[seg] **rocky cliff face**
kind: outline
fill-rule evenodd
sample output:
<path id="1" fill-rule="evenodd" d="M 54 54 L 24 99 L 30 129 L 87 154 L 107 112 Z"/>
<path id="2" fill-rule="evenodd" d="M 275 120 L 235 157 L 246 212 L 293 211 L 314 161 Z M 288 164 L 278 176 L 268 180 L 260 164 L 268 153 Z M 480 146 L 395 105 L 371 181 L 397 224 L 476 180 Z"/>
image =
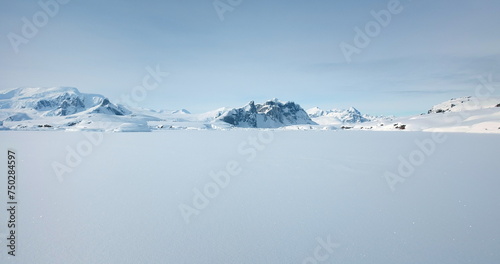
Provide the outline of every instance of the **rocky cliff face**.
<path id="1" fill-rule="evenodd" d="M 299 105 L 292 102 L 281 102 L 276 99 L 260 104 L 255 104 L 253 100 L 243 107 L 230 110 L 221 115 L 218 119 L 237 127 L 266 128 L 276 128 L 290 125 L 309 124 L 314 125 L 315 123 L 311 120 L 306 112 Z"/>

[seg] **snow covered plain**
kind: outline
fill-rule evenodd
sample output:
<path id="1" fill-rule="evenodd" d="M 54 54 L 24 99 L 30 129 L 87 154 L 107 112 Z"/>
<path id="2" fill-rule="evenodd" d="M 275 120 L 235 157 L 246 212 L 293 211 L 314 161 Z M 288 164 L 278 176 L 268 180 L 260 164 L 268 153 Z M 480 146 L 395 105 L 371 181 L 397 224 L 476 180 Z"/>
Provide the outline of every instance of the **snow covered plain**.
<path id="1" fill-rule="evenodd" d="M 0 131 L 0 160 L 5 161 L 8 147 L 16 150 L 18 161 L 18 244 L 16 257 L 8 257 L 5 246 L 7 210 L 0 211 L 0 255 L 1 263 L 324 263 L 500 263 L 500 165 L 498 161 L 499 135 L 458 133 L 346 131 L 271 131 L 254 129 L 242 130 L 167 131 L 148 133 L 120 133 L 84 134 L 80 132 Z M 0 202 L 6 204 L 6 179 L 2 172 L 4 180 L 0 181 Z M 54 172 L 54 163 L 68 167 L 72 171 Z"/>

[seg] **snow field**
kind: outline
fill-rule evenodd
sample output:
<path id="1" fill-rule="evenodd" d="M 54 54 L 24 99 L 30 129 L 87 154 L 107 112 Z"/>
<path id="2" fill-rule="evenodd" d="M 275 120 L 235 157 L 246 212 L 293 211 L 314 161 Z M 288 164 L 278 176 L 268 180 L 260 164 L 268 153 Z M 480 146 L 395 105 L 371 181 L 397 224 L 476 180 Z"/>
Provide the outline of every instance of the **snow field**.
<path id="1" fill-rule="evenodd" d="M 446 140 L 436 145 L 433 151 L 393 192 L 384 175 L 388 170 L 396 174 L 401 156 L 407 158 L 417 150 L 423 152 L 415 142 L 428 142 L 432 133 L 415 132 L 321 131 L 273 131 L 272 141 L 258 130 L 239 130 L 223 131 L 207 130 L 203 131 L 165 131 L 161 133 L 104 133 L 103 139 L 60 181 L 52 167 L 54 160 L 64 164 L 68 147 L 90 139 L 78 132 L 43 132 L 1 131 L 0 149 L 15 148 L 19 161 L 18 257 L 8 259 L 4 249 L 0 250 L 1 263 L 316 263 L 424 263 L 497 263 L 500 259 L 500 228 L 499 165 L 497 160 L 500 144 L 499 135 L 446 133 Z M 200 210 L 193 205 L 194 189 L 198 189 L 208 200 L 208 204 Z M 182 203 L 200 212 L 190 216 L 187 224 L 179 207 Z M 231 175 L 229 183 L 223 188 L 224 173 Z M 2 224 L 8 215 L 4 209 L 0 214 Z M 239 164 L 238 169 L 227 165 L 233 161 Z M 0 181 L 0 190 L 6 190 L 5 181 Z M 214 196 L 213 182 L 220 188 Z M 205 188 L 209 183 L 213 188 L 205 194 Z M 0 153 L 0 160 L 6 160 L 5 153 Z M 219 174 L 219 183 L 212 177 Z M 5 204 L 4 195 L 0 201 Z"/>

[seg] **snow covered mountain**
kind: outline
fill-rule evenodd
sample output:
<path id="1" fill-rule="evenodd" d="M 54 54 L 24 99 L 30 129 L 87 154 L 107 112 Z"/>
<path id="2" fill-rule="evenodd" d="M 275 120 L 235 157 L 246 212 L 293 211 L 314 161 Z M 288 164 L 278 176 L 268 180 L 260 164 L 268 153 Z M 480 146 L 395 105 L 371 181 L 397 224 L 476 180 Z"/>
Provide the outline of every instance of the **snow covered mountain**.
<path id="1" fill-rule="evenodd" d="M 88 113 L 86 114 L 98 113 L 121 116 L 131 113 L 123 107 L 115 105 L 102 95 L 80 93 L 76 88 L 66 87 L 53 87 L 51 88 L 17 88 L 0 92 L 0 109 L 2 113 L 1 118 L 13 121 L 29 120 L 38 117 L 61 116 L 67 116 L 79 113 Z"/>
<path id="2" fill-rule="evenodd" d="M 414 116 L 396 118 L 390 122 L 378 121 L 362 123 L 353 127 L 353 129 L 369 129 L 386 131 L 395 129 L 400 130 L 415 131 L 438 132 L 455 132 L 478 133 L 500 133 L 500 97 L 492 97 L 482 98 L 470 97 L 454 98 L 436 105 L 431 108 L 428 113 Z"/>
<path id="3" fill-rule="evenodd" d="M 314 107 L 306 111 L 310 118 L 315 122 L 321 125 L 334 125 L 351 124 L 367 122 L 381 120 L 391 120 L 391 117 L 373 116 L 365 114 L 361 114 L 356 108 L 352 107 L 348 109 L 342 109 L 323 110 L 318 107 Z"/>
<path id="4" fill-rule="evenodd" d="M 292 102 L 281 102 L 277 99 L 273 99 L 265 102 L 264 104 L 255 104 L 253 100 L 243 107 L 230 110 L 224 113 L 219 117 L 217 119 L 238 127 L 261 128 L 275 128 L 292 125 L 299 125 L 303 124 L 316 125 L 316 123 L 311 120 L 306 112 L 299 105 Z"/>
<path id="5" fill-rule="evenodd" d="M 147 124 L 147 120 L 155 120 L 155 118 L 141 115 L 135 115 L 129 110 L 122 106 L 114 104 L 107 98 L 98 94 L 90 94 L 82 93 L 75 88 L 67 87 L 52 87 L 48 88 L 36 87 L 37 88 L 30 87 L 26 88 L 17 88 L 8 90 L 0 91 L 0 121 L 3 121 L 5 127 L 9 129 L 20 130 L 91 130 L 114 131 L 129 131 L 127 130 L 149 131 Z"/>
<path id="6" fill-rule="evenodd" d="M 468 96 L 467 97 L 453 98 L 449 100 L 434 106 L 427 112 L 428 114 L 437 113 L 455 112 L 475 110 L 491 108 L 496 107 L 500 107 L 500 100 L 494 97 L 490 98 L 479 98 Z"/>
<path id="7" fill-rule="evenodd" d="M 191 114 L 188 110 L 184 109 L 179 109 L 181 110 L 175 110 L 170 113 L 174 114 Z"/>

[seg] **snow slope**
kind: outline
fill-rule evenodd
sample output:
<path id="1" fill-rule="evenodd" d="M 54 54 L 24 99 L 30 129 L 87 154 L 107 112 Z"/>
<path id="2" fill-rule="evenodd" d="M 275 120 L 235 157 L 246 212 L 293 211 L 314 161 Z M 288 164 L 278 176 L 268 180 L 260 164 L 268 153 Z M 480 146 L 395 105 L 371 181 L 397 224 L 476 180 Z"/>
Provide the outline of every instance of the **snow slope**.
<path id="1" fill-rule="evenodd" d="M 138 263 L 309 263 L 358 263 L 433 263 L 450 264 L 473 263 L 500 263 L 500 207 L 498 150 L 500 145 L 499 135 L 448 133 L 443 143 L 435 143 L 435 148 L 392 192 L 384 177 L 386 172 L 397 173 L 401 158 L 406 160 L 419 148 L 415 142 L 430 140 L 432 133 L 412 132 L 324 131 L 233 130 L 229 131 L 166 131 L 162 133 L 104 133 L 101 140 L 94 141 L 92 151 L 59 180 L 52 167 L 55 162 L 66 164 L 67 154 L 88 142 L 88 134 L 79 133 L 3 131 L 0 149 L 15 148 L 18 159 L 18 256 L 8 258 L 5 245 L 7 210 L 0 210 L 0 263 L 86 263 L 132 264 Z M 198 191 L 205 192 L 206 186 L 212 197 L 199 200 L 201 209 L 186 223 L 179 207 L 183 204 L 192 206 Z M 217 182 L 209 175 L 218 172 L 236 171 L 224 188 L 212 189 Z M 5 195 L 6 181 L 1 180 L 0 189 Z M 6 151 L 1 151 L 0 160 L 6 161 Z M 1 195 L 0 202 L 5 206 L 7 196 Z M 331 244 L 326 250 L 321 246 L 329 240 Z M 316 251 L 323 261 L 313 259 Z"/>
<path id="2" fill-rule="evenodd" d="M 147 115 L 135 114 L 123 106 L 114 104 L 105 97 L 101 95 L 80 93 L 76 88 L 67 87 L 29 88 L 17 88 L 0 92 L 0 120 L 3 120 L 5 126 L 14 130 L 67 130 L 71 131 L 84 130 L 123 131 L 129 131 L 120 129 L 125 124 L 130 124 L 128 128 L 137 127 L 142 127 L 137 131 L 151 131 L 146 122 L 158 119 Z"/>
<path id="3" fill-rule="evenodd" d="M 480 98 L 468 96 L 469 97 L 453 98 L 448 101 L 443 102 L 434 106 L 429 110 L 428 109 L 428 114 L 435 113 L 458 112 L 476 110 L 484 109 L 488 109 L 496 107 L 500 107 L 500 98 L 496 97 Z"/>
<path id="4" fill-rule="evenodd" d="M 405 126 L 405 130 L 410 131 L 443 132 L 489 133 L 500 133 L 500 98 L 496 97 L 488 98 L 483 98 L 466 97 L 462 98 L 454 99 L 435 105 L 427 112 L 429 113 L 416 116 L 396 118 L 390 122 L 368 122 L 354 126 L 353 129 L 369 129 L 385 131 L 389 130 L 393 130 L 397 127 Z"/>
<path id="5" fill-rule="evenodd" d="M 2 111 L 4 116 L 10 110 L 15 110 L 19 113 L 27 115 L 25 116 L 35 115 L 30 118 L 45 116 L 66 116 L 71 115 L 85 111 L 87 113 L 99 113 L 117 115 L 124 115 L 129 113 L 126 109 L 112 104 L 108 99 L 101 95 L 91 94 L 82 94 L 76 88 L 66 87 L 39 88 L 17 88 L 0 92 L 0 109 L 8 111 Z"/>

